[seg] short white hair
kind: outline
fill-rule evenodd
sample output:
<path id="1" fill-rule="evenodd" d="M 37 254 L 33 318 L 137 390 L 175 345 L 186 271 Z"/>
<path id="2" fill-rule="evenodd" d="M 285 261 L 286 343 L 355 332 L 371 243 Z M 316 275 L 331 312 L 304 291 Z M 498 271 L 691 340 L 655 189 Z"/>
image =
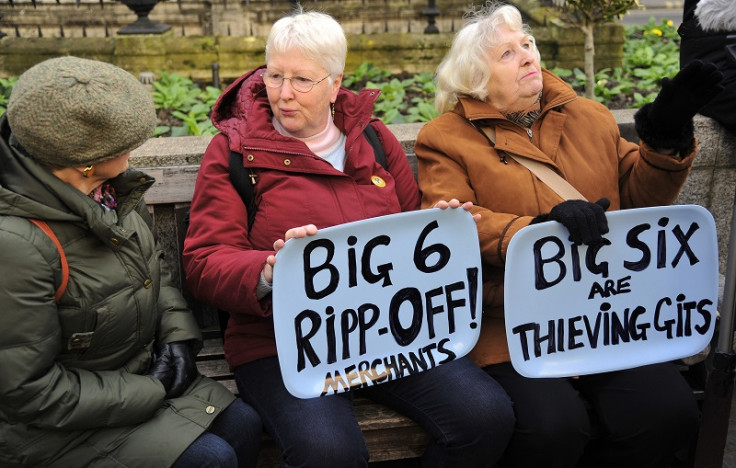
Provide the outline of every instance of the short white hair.
<path id="1" fill-rule="evenodd" d="M 299 5 L 294 13 L 280 19 L 274 23 L 269 33 L 266 44 L 265 57 L 267 63 L 271 54 L 282 54 L 295 49 L 302 53 L 306 58 L 321 63 L 333 79 L 344 72 L 347 53 L 347 40 L 343 28 L 334 18 L 327 14 L 314 11 L 305 12 Z"/>
<path id="2" fill-rule="evenodd" d="M 435 99 L 435 107 L 440 114 L 454 108 L 460 96 L 468 96 L 483 101 L 488 97 L 486 87 L 491 76 L 487 60 L 488 49 L 498 44 L 499 40 L 498 28 L 503 27 L 524 33 L 529 37 L 534 51 L 539 58 L 539 53 L 529 27 L 522 20 L 521 14 L 517 8 L 511 5 L 489 2 L 479 9 L 468 14 L 468 20 L 456 35 L 448 52 L 438 67 L 436 74 L 437 89 Z"/>

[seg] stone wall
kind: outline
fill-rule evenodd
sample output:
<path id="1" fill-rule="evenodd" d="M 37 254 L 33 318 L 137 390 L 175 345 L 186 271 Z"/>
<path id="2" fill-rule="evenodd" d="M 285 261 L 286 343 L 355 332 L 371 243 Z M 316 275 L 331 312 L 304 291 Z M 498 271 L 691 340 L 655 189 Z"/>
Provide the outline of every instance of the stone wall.
<path id="1" fill-rule="evenodd" d="M 118 65 L 134 74 L 163 70 L 201 79 L 211 77 L 211 64 L 218 62 L 222 79 L 230 79 L 263 62 L 265 38 L 273 21 L 290 12 L 291 2 L 284 0 L 169 0 L 156 5 L 149 18 L 173 27 L 162 35 L 119 35 L 118 30 L 134 21 L 135 15 L 117 0 L 34 0 L 13 0 L 13 6 L 6 0 L 0 0 L 0 30 L 8 35 L 0 40 L 0 77 L 16 76 L 43 59 L 63 55 L 74 55 L 102 60 Z M 326 0 L 318 2 L 304 2 L 302 6 L 331 13 L 340 21 L 348 34 L 349 52 L 346 69 L 349 73 L 366 60 L 381 68 L 393 71 L 434 71 L 450 44 L 454 33 L 459 27 L 468 4 L 459 0 L 442 0 L 438 5 L 439 15 L 436 19 L 440 34 L 423 34 L 428 22 L 426 1 L 408 0 Z M 552 8 L 543 6 L 536 0 L 516 0 L 518 5 L 531 25 L 546 67 L 583 67 L 583 37 L 581 32 L 560 22 Z M 608 23 L 597 28 L 596 63 L 597 68 L 621 66 L 623 54 L 623 28 L 620 24 Z"/>

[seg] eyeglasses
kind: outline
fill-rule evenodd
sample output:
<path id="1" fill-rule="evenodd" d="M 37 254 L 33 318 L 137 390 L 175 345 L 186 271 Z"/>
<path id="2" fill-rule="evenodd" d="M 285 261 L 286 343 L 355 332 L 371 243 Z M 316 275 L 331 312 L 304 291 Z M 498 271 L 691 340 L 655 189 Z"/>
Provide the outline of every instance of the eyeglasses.
<path id="1" fill-rule="evenodd" d="M 302 93 L 306 93 L 312 90 L 314 86 L 320 83 L 329 77 L 329 74 L 323 78 L 317 81 L 314 81 L 308 78 L 300 76 L 294 76 L 290 78 L 287 78 L 280 74 L 268 72 L 263 72 L 261 77 L 265 85 L 272 88 L 280 88 L 283 84 L 285 80 L 289 80 L 294 90 Z"/>

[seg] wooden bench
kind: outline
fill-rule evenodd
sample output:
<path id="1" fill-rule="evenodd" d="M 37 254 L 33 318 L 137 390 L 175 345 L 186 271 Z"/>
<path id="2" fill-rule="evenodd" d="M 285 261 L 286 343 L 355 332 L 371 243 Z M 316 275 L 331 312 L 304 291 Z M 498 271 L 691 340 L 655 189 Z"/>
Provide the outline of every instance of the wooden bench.
<path id="1" fill-rule="evenodd" d="M 154 217 L 156 233 L 162 246 L 166 252 L 174 280 L 179 284 L 203 331 L 206 345 L 198 357 L 198 364 L 202 373 L 220 381 L 237 395 L 237 390 L 232 376 L 224 359 L 221 334 L 217 314 L 215 310 L 193 299 L 187 290 L 182 273 L 181 256 L 185 231 L 184 219 L 189 207 L 199 166 L 188 164 L 175 166 L 139 167 L 158 181 L 146 194 L 146 202 Z M 363 398 L 356 398 L 355 411 L 359 425 L 364 435 L 370 454 L 371 465 L 386 467 L 417 466 L 416 460 L 423 452 L 429 437 L 425 431 L 410 419 L 386 407 Z M 693 366 L 680 365 L 681 371 L 690 384 L 697 399 L 702 403 L 706 376 L 706 363 L 700 363 Z M 264 435 L 258 467 L 279 467 L 280 453 L 273 440 Z M 416 158 L 411 148 L 405 147 L 411 167 L 416 175 Z M 693 449 L 684 463 L 677 466 L 692 466 Z"/>
<path id="2" fill-rule="evenodd" d="M 189 206 L 198 169 L 197 165 L 155 168 L 140 168 L 156 178 L 157 182 L 146 196 L 147 204 L 154 217 L 156 232 L 170 262 L 174 278 L 180 286 L 202 329 L 204 340 L 204 347 L 197 357 L 200 373 L 219 381 L 237 395 L 237 389 L 224 357 L 222 337 L 216 310 L 193 299 L 187 290 L 182 273 L 181 256 L 185 232 L 184 221 Z M 399 463 L 400 460 L 416 460 L 423 452 L 429 437 L 427 433 L 413 421 L 387 407 L 358 396 L 355 400 L 355 413 L 360 427 L 363 432 L 370 455 L 371 466 L 397 467 L 411 465 Z M 274 441 L 264 433 L 258 467 L 280 467 L 280 452 Z"/>

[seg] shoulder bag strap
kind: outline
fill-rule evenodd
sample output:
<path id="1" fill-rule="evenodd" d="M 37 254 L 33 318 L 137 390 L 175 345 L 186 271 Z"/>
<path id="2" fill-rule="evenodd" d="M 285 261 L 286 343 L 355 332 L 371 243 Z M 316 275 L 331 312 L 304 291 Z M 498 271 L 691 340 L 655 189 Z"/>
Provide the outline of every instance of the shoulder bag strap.
<path id="1" fill-rule="evenodd" d="M 533 173 L 537 178 L 546 184 L 562 198 L 566 200 L 578 199 L 588 201 L 585 197 L 567 181 L 546 165 L 535 160 L 516 154 L 506 152 L 506 154 Z M 486 135 L 491 144 L 495 146 L 495 128 L 485 126 L 483 127 L 476 127 Z"/>
<path id="2" fill-rule="evenodd" d="M 64 294 L 68 283 L 69 275 L 68 262 L 61 244 L 51 228 L 50 228 L 46 222 L 36 219 L 29 218 L 29 221 L 39 227 L 52 241 L 55 245 L 59 253 L 62 273 L 62 280 L 55 293 L 55 301 L 58 303 Z"/>

